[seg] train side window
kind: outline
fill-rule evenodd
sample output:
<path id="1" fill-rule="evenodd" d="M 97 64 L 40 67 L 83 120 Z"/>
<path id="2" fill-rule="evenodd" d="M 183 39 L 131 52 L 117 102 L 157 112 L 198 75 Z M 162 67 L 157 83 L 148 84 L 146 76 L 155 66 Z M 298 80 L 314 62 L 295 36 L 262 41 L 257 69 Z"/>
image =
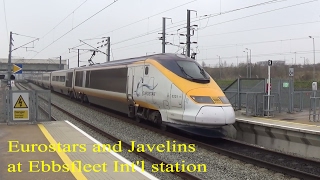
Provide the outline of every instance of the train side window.
<path id="1" fill-rule="evenodd" d="M 65 76 L 60 76 L 60 82 L 65 82 Z"/>
<path id="2" fill-rule="evenodd" d="M 147 65 L 145 68 L 145 75 L 148 75 L 149 67 Z"/>

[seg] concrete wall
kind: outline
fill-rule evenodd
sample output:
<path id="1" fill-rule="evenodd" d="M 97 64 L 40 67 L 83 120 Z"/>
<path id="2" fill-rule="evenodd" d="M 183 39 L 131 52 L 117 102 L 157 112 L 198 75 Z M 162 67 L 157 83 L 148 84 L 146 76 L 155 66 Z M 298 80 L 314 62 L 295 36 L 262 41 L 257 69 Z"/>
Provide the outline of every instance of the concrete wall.
<path id="1" fill-rule="evenodd" d="M 297 130 L 292 130 L 283 128 L 275 127 L 268 127 L 261 125 L 255 124 L 251 124 L 247 122 L 242 122 L 238 121 L 232 126 L 228 126 L 224 128 L 228 132 L 227 137 L 248 143 L 258 145 L 264 147 L 268 149 L 276 150 L 285 153 L 292 154 L 300 156 L 307 158 L 315 158 L 320 159 L 320 133 L 312 132 L 304 132 Z"/>

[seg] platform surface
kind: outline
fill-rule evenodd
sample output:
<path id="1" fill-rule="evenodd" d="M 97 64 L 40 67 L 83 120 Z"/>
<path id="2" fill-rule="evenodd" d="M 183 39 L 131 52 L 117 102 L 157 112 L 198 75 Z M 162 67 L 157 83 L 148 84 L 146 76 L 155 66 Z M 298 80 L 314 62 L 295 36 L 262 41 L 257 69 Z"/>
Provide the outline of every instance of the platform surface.
<path id="1" fill-rule="evenodd" d="M 292 114 L 288 113 L 276 113 L 274 117 L 259 117 L 247 116 L 242 113 L 244 112 L 236 111 L 236 120 L 240 122 L 246 122 L 255 124 L 259 124 L 272 127 L 276 126 L 281 128 L 286 129 L 294 130 L 302 132 L 309 132 L 313 134 L 319 134 L 320 136 L 320 122 L 311 122 L 309 119 L 309 112 L 307 111 L 297 112 Z"/>
<path id="2" fill-rule="evenodd" d="M 26 180 L 39 179 L 54 180 L 58 179 L 73 180 L 75 179 L 71 172 L 67 172 L 63 173 L 45 172 L 38 172 L 32 173 L 28 172 L 30 169 L 30 161 L 39 161 L 43 160 L 47 162 L 54 161 L 62 166 L 63 162 L 56 152 L 40 152 L 37 150 L 34 152 L 21 152 L 21 149 L 22 148 L 16 148 L 18 141 L 19 145 L 36 144 L 40 144 L 49 145 L 49 142 L 43 134 L 37 125 L 17 125 L 9 126 L 5 124 L 0 124 L 0 180 Z M 14 165 L 17 172 L 8 172 L 8 164 Z M 20 169 L 23 172 L 18 172 L 19 171 L 17 163 L 21 162 Z M 7 152 L 11 149 L 13 151 L 20 151 L 20 152 Z M 10 149 L 9 148 L 9 143 L 13 144 Z M 36 168 L 33 169 L 36 171 Z"/>
<path id="3" fill-rule="evenodd" d="M 130 162 L 115 152 L 92 152 L 93 146 L 98 146 L 102 144 L 69 122 L 67 121 L 53 121 L 34 125 L 27 124 L 23 125 L 21 124 L 8 126 L 4 123 L 0 124 L 0 142 L 1 146 L 0 151 L 0 180 L 17 180 L 22 179 L 26 180 L 37 179 L 44 179 L 48 180 L 59 179 L 71 180 L 76 179 L 128 179 L 132 180 L 153 179 L 157 179 L 146 171 L 142 171 L 138 166 L 134 166 L 134 171 Z M 57 145 L 58 143 L 62 147 L 71 145 L 71 149 L 76 145 L 75 149 L 70 152 L 48 152 L 48 150 L 44 152 L 39 152 L 39 151 L 26 153 L 16 152 L 8 152 L 9 146 L 9 141 L 17 141 L 21 144 L 43 144 L 42 149 L 46 145 L 52 144 Z M 30 169 L 30 161 L 44 161 L 52 167 L 51 163 L 53 160 L 55 164 L 76 164 L 76 165 L 72 172 L 51 172 L 53 171 L 32 173 L 28 172 Z M 8 164 L 12 164 L 21 162 L 23 172 L 9 173 L 8 170 Z M 126 164 L 130 165 L 130 170 L 123 168 L 125 172 L 121 172 L 121 168 L 120 164 Z M 36 163 L 33 163 L 33 170 L 37 170 Z M 12 149 L 16 150 L 14 142 L 12 142 Z M 116 167 L 119 172 L 114 172 Z M 113 164 L 118 161 L 118 165 Z M 41 162 L 38 167 L 41 168 Z M 99 149 L 103 149 L 101 145 Z M 81 166 L 78 165 L 81 161 Z"/>

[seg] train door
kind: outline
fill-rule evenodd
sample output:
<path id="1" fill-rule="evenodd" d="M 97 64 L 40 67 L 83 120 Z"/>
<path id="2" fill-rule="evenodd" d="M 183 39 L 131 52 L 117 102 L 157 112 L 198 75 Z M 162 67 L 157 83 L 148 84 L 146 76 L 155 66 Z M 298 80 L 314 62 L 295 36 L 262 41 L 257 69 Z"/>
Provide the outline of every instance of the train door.
<path id="1" fill-rule="evenodd" d="M 82 78 L 82 87 L 85 87 L 86 81 L 86 71 L 83 71 Z"/>
<path id="2" fill-rule="evenodd" d="M 181 90 L 177 88 L 174 84 L 171 84 L 170 97 L 170 106 L 171 106 L 170 110 L 175 111 L 174 116 L 170 118 L 174 119 L 179 118 L 177 119 L 182 119 L 183 114 L 184 110 L 183 103 L 183 94 Z M 168 116 L 172 116 L 169 112 Z"/>
<path id="3" fill-rule="evenodd" d="M 143 71 L 144 67 L 142 66 L 136 66 L 132 68 L 133 70 L 133 99 L 137 100 L 140 99 L 142 101 L 144 101 L 144 99 L 142 99 L 143 94 L 143 90 L 142 89 L 144 81 L 143 76 Z"/>
<path id="4" fill-rule="evenodd" d="M 154 82 L 154 78 L 152 77 L 150 77 L 149 72 L 150 68 L 149 65 L 145 65 L 144 67 L 143 76 L 143 82 L 144 80 L 142 90 L 145 97 L 145 101 L 149 103 L 153 103 L 153 97 L 155 96 L 154 87 L 155 89 Z"/>
<path id="5" fill-rule="evenodd" d="M 129 67 L 128 69 L 127 80 L 127 99 L 128 101 L 132 100 L 133 102 L 133 85 L 134 71 L 133 71 L 134 69 Z"/>

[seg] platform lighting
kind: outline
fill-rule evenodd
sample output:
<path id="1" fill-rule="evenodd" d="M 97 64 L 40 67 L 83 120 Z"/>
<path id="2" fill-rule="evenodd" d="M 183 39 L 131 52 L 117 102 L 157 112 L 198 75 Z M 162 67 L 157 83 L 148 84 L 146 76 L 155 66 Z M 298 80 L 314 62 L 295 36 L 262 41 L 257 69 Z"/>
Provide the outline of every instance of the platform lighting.
<path id="1" fill-rule="evenodd" d="M 313 81 L 315 81 L 315 48 L 314 37 L 310 36 L 308 37 L 313 39 L 313 48 L 314 60 L 313 73 Z"/>
<path id="2" fill-rule="evenodd" d="M 304 58 L 304 66 L 305 64 L 305 57 L 301 57 L 299 58 Z"/>
<path id="3" fill-rule="evenodd" d="M 220 57 L 221 56 L 217 55 L 219 58 L 219 68 L 220 80 L 221 78 L 221 64 Z"/>

